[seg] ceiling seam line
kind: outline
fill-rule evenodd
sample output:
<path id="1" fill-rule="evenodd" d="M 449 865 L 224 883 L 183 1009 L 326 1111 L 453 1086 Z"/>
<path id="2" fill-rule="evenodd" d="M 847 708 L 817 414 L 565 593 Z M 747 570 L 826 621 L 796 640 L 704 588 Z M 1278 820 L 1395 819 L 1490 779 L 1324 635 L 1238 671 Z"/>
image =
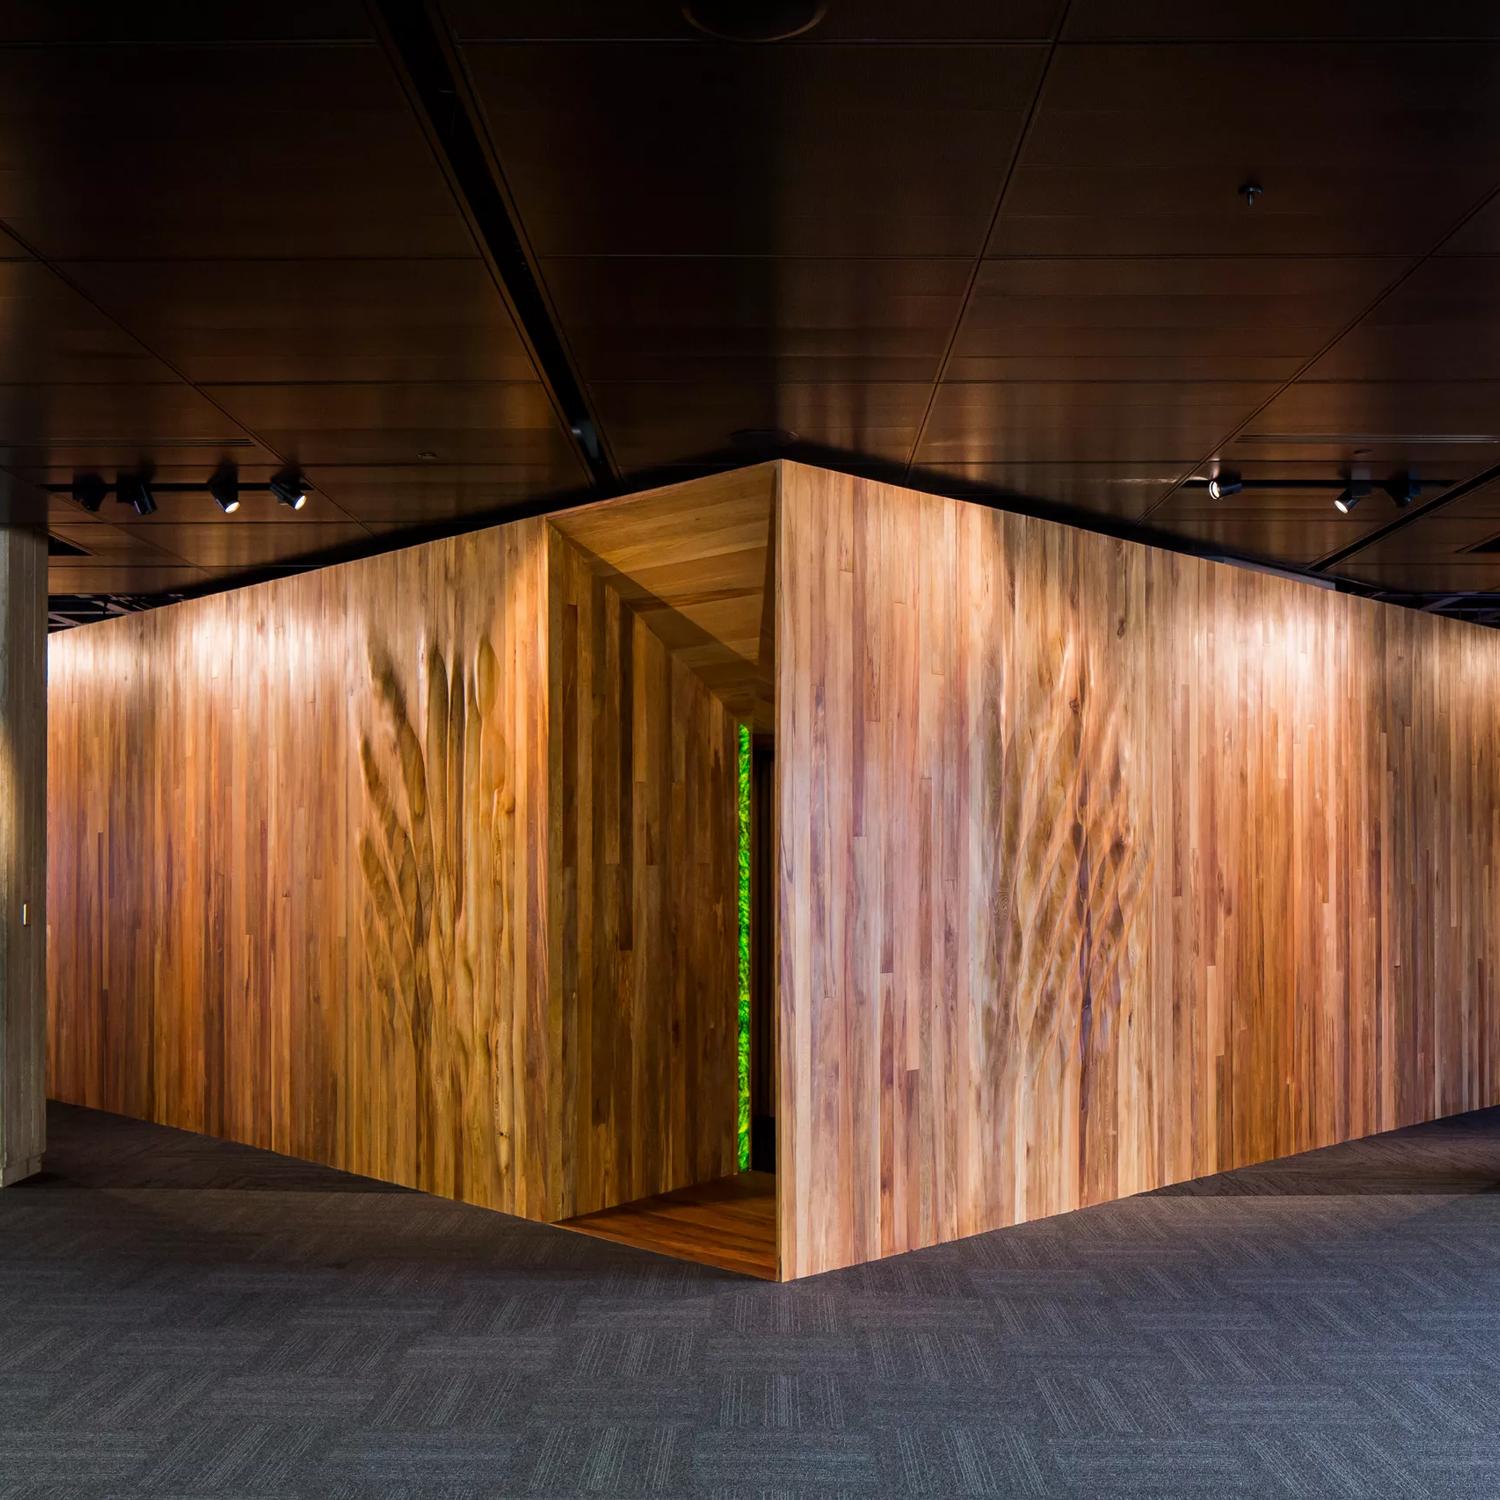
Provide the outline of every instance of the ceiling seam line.
<path id="1" fill-rule="evenodd" d="M 274 457 L 278 464 L 286 466 L 289 462 L 284 453 L 248 425 L 234 416 L 190 378 L 170 359 L 158 352 L 154 347 L 96 301 L 92 296 L 60 270 L 56 264 L 7 221 L 0 219 L 0 231 L 9 236 L 25 249 L 30 257 L 108 322 L 145 351 L 239 431 Z M 19 483 L 31 485 L 9 466 L 0 464 L 0 471 L 8 474 Z M 369 531 L 358 518 L 348 515 L 333 502 L 343 517 L 364 530 Z M 198 566 L 183 559 L 183 566 Z M 167 387 L 166 382 L 147 383 Z"/>
<path id="2" fill-rule="evenodd" d="M 1419 256 L 1366 306 L 1343 325 L 1294 371 L 1291 376 L 1214 445 L 1209 452 L 1196 461 L 1194 468 L 1177 480 L 1167 492 L 1149 506 L 1140 519 L 1147 520 L 1178 493 L 1189 478 L 1249 428 L 1256 419 L 1292 387 L 1345 337 L 1392 296 L 1420 269 L 1435 257 L 1444 244 L 1500 195 L 1500 183 L 1497 183 L 1443 232 L 1429 250 Z"/>
<path id="3" fill-rule="evenodd" d="M 453 30 L 437 0 L 365 0 L 383 50 L 502 301 L 533 364 L 536 376 L 586 476 L 602 493 L 614 490 L 621 471 L 607 442 L 574 357 L 562 333 L 539 272 L 538 257 L 529 242 L 486 119 Z M 596 453 L 589 446 L 582 426 L 586 422 L 592 431 Z"/>
<path id="4" fill-rule="evenodd" d="M 994 235 L 1006 198 L 1040 112 L 1041 99 L 1060 46 L 1073 0 L 1064 0 L 1054 31 L 1027 113 L 1002 179 L 988 223 L 980 240 L 949 336 L 946 342 L 903 469 L 908 478 L 916 464 L 923 440 L 966 318 L 972 297 L 985 263 L 985 253 Z"/>

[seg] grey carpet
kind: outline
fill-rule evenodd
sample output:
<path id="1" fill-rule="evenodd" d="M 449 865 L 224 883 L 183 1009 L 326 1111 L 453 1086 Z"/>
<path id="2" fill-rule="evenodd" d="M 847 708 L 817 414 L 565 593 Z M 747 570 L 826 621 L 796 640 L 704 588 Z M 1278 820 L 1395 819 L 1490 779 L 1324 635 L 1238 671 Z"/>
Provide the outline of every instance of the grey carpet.
<path id="1" fill-rule="evenodd" d="M 759 1284 L 179 1132 L 55 1105 L 46 1175 L 0 1194 L 0 1500 L 100 1497 L 660 1497 L 1073 1496 L 1500 1497 L 1500 1110 L 1474 1114 L 792 1285 Z"/>

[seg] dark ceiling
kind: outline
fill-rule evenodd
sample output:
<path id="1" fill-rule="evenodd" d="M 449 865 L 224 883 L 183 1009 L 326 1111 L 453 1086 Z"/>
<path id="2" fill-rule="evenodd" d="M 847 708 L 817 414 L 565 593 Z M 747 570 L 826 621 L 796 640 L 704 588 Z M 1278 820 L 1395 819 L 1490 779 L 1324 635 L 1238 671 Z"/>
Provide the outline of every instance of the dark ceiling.
<path id="1" fill-rule="evenodd" d="M 227 456 L 248 482 L 300 465 L 315 491 L 297 517 L 259 493 L 224 518 L 205 493 L 167 493 L 144 519 L 108 500 L 97 518 L 52 493 L 50 530 L 83 554 L 53 558 L 56 596 L 186 593 L 383 545 L 406 528 L 440 528 L 784 453 L 1292 566 L 1464 613 L 1500 608 L 1500 554 L 1473 550 L 1499 534 L 1500 406 L 1500 9 L 1487 0 L 1009 0 L 829 0 L 823 21 L 797 39 L 762 46 L 710 41 L 668 0 L 488 0 L 110 5 L 69 0 L 13 0 L 0 11 L 0 454 L 14 515 L 78 473 L 150 470 L 164 483 L 198 481 Z M 1218 465 L 1263 483 L 1413 473 L 1428 486 L 1404 511 L 1379 492 L 1340 516 L 1331 489 L 1253 488 L 1216 502 L 1197 484 Z"/>

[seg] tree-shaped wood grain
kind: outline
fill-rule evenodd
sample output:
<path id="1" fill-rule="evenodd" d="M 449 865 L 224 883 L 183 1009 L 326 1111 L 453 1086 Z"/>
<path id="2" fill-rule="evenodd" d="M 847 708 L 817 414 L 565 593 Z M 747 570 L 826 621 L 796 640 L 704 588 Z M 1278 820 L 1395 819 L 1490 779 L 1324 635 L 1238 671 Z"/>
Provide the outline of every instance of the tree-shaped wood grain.
<path id="1" fill-rule="evenodd" d="M 998 1087 L 999 1131 L 1012 1201 L 1028 1215 L 1050 1212 L 1115 1174 L 1113 1125 L 1120 1028 L 1127 1025 L 1132 931 L 1147 865 L 1133 813 L 1122 733 L 1122 674 L 1101 660 L 1102 648 L 1076 622 L 1055 616 L 1014 630 L 1004 673 L 1007 702 L 989 720 L 985 758 L 986 826 L 994 831 L 986 888 L 994 893 L 984 1043 Z M 1038 1158 L 1064 1162 L 1076 1180 L 1027 1173 L 1027 1144 Z"/>
<path id="2" fill-rule="evenodd" d="M 358 847 L 363 880 L 362 934 L 372 983 L 381 996 L 393 1051 L 410 1053 L 416 1184 L 428 1190 L 479 1202 L 502 1201 L 510 1166 L 513 1078 L 502 1020 L 510 1011 L 498 989 L 508 968 L 501 960 L 511 936 L 505 919 L 513 798 L 508 786 L 507 749 L 495 717 L 500 663 L 488 638 L 467 652 L 428 644 L 417 688 L 415 713 L 395 660 L 381 640 L 371 638 L 368 655 L 376 718 L 361 735 L 360 758 L 368 811 Z"/>

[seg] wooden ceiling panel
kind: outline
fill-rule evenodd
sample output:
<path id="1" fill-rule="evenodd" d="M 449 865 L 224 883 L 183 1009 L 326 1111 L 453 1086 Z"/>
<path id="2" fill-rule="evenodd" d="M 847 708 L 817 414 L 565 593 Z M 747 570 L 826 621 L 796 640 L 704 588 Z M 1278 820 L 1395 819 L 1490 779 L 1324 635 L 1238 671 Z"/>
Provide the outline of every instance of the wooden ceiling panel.
<path id="1" fill-rule="evenodd" d="M 120 563 L 77 559 L 52 559 L 48 569 L 48 591 L 50 595 L 112 593 L 146 595 L 184 590 L 206 583 L 210 577 L 203 569 L 187 566 L 157 566 L 135 562 Z"/>
<path id="2" fill-rule="evenodd" d="M 208 256 L 473 256 L 475 244 L 385 59 L 375 47 L 286 47 L 281 48 L 71 47 L 0 49 L 0 219 L 48 259 Z"/>
<path id="3" fill-rule="evenodd" d="M 157 566 L 179 566 L 185 561 L 168 547 L 157 545 L 144 527 L 127 524 L 112 524 L 114 517 L 102 522 L 89 517 L 86 525 L 73 518 L 59 524 L 48 524 L 50 534 L 82 549 L 87 556 L 82 558 L 57 558 L 58 563 L 109 564 L 142 563 Z"/>
<path id="4" fill-rule="evenodd" d="M 1437 561 L 1408 559 L 1373 561 L 1350 559 L 1338 565 L 1338 575 L 1394 591 L 1435 594 L 1477 592 L 1500 592 L 1500 557 L 1475 560 Z"/>
<path id="5" fill-rule="evenodd" d="M 1321 510 L 1313 514 L 1284 513 L 1171 516 L 1161 510 L 1150 516 L 1150 523 L 1175 535 L 1188 538 L 1229 555 L 1242 554 L 1305 567 L 1373 531 L 1389 517 L 1363 508 L 1348 517 L 1340 516 L 1325 497 Z"/>
<path id="6" fill-rule="evenodd" d="M 946 373 L 951 380 L 1021 379 L 1285 380 L 1411 263 L 1404 259 L 1219 257 L 1188 259 L 1124 258 L 990 260 L 982 266 Z"/>
<path id="7" fill-rule="evenodd" d="M 837 380 L 933 380 L 958 313 L 972 264 L 967 260 L 730 257 L 569 257 L 547 261 L 543 272 L 563 329 L 586 380 L 611 382 L 643 380 L 766 381 Z"/>
<path id="8" fill-rule="evenodd" d="M 556 514 L 550 522 L 645 621 L 733 710 L 753 719 L 758 727 L 771 728 L 774 687 L 774 619 L 770 555 L 778 465 L 773 463 Z"/>
<path id="9" fill-rule="evenodd" d="M 1304 379 L 1281 393 L 1259 414 L 1244 435 L 1246 440 L 1265 439 L 1268 435 L 1301 439 L 1315 436 L 1370 449 L 1379 443 L 1428 448 L 1469 447 L 1479 463 L 1485 460 L 1485 449 L 1500 444 L 1500 382 L 1404 379 L 1343 381 Z"/>
<path id="10" fill-rule="evenodd" d="M 1022 381 L 998 383 L 947 382 L 939 388 L 916 460 L 920 467 L 952 462 L 1141 461 L 1188 466 L 1276 389 L 1259 382 L 1197 382 Z"/>
<path id="11" fill-rule="evenodd" d="M 793 434 L 803 444 L 902 463 L 908 458 L 931 387 L 922 383 L 882 382 L 866 384 L 815 382 L 774 385 L 686 384 L 671 382 L 592 385 L 591 392 L 620 464 L 628 471 L 646 471 L 710 456 L 721 457 L 735 449 L 735 433 L 781 430 Z"/>
<path id="12" fill-rule="evenodd" d="M 121 4 L 116 0 L 9 0 L 0 11 L 0 43 L 12 45 L 198 43 L 353 40 L 372 36 L 368 13 L 358 0 L 213 0 L 158 0 L 137 4 Z"/>
<path id="13" fill-rule="evenodd" d="M 1064 0 L 1006 0 L 1005 4 L 977 3 L 973 0 L 929 0 L 918 6 L 907 0 L 842 0 L 828 7 L 820 23 L 797 39 L 800 45 L 840 42 L 1043 40 L 1054 34 Z M 448 0 L 446 12 L 456 33 L 466 40 L 525 41 L 587 40 L 684 42 L 702 39 L 702 35 L 684 20 L 680 6 L 649 0 L 550 0 L 544 5 L 531 0 Z"/>
<path id="14" fill-rule="evenodd" d="M 992 239 L 991 253 L 1010 255 L 1397 255 L 1424 253 L 1500 180 L 1500 93 L 1491 49 L 1456 43 L 1414 47 L 1394 44 L 1248 44 L 1175 46 L 1075 45 L 1058 50 Z M 1266 189 L 1255 207 L 1247 207 L 1237 190 L 1251 176 Z"/>
<path id="15" fill-rule="evenodd" d="M 494 513 L 559 494 L 557 469 L 541 463 L 530 465 L 322 466 L 315 472 L 318 487 L 334 497 L 342 510 L 366 523 L 379 523 L 387 531 L 398 525 L 428 525 Z"/>
<path id="16" fill-rule="evenodd" d="M 125 384 L 141 382 L 169 383 L 176 379 L 172 371 L 39 261 L 0 259 L 0 383 L 72 383 Z"/>
<path id="17" fill-rule="evenodd" d="M 481 260 L 336 260 L 67 262 L 59 268 L 120 323 L 147 331 L 152 346 L 194 382 L 251 381 L 271 382 L 437 380 L 531 380 L 535 369 L 489 272 Z"/>
<path id="18" fill-rule="evenodd" d="M 546 466 L 564 484 L 579 475 L 578 461 L 540 384 L 530 382 L 248 384 L 204 386 L 209 395 L 277 450 L 303 464 L 410 464 L 429 452 L 437 463 L 517 463 Z"/>
<path id="19" fill-rule="evenodd" d="M 1491 518 L 1500 521 L 1500 478 L 1475 490 L 1453 503 L 1453 510 L 1460 515 Z"/>
<path id="20" fill-rule="evenodd" d="M 1069 42 L 1110 40 L 1177 41 L 1188 38 L 1233 40 L 1328 39 L 1500 39 L 1500 13 L 1489 0 L 1436 0 L 1418 5 L 1402 0 L 1274 0 L 1118 0 L 1072 0 L 1062 36 Z"/>
<path id="21" fill-rule="evenodd" d="M 1308 373 L 1308 380 L 1327 381 L 1500 381 L 1500 257 L 1454 257 L 1429 260 L 1337 343 Z"/>
<path id="22" fill-rule="evenodd" d="M 243 435 L 239 427 L 194 389 L 181 383 L 116 385 L 100 383 L 42 384 L 0 384 L 0 452 L 68 450 L 129 453 L 128 463 L 161 448 L 183 443 L 213 451 L 215 443 L 232 442 Z M 16 465 L 27 465 L 27 459 L 16 457 Z M 32 463 L 49 463 L 45 457 Z"/>
<path id="23" fill-rule="evenodd" d="M 210 521 L 161 523 L 150 528 L 150 539 L 185 562 L 198 567 L 218 569 L 247 569 L 274 563 L 284 564 L 296 558 L 370 541 L 368 531 L 354 522 L 306 520 L 299 516 L 294 520 L 240 526 L 216 524 Z"/>
<path id="24" fill-rule="evenodd" d="M 1169 490 L 1186 469 L 1183 464 L 1046 462 L 1042 463 L 956 462 L 913 472 L 913 481 L 938 491 L 962 496 L 968 487 L 997 492 L 1023 502 L 1047 504 L 1124 519 L 1138 518 Z"/>
<path id="25" fill-rule="evenodd" d="M 803 47 L 494 45 L 469 43 L 464 50 L 530 241 L 539 254 L 662 254 L 970 256 L 978 252 L 1046 52 L 1041 46 L 911 47 Z"/>

